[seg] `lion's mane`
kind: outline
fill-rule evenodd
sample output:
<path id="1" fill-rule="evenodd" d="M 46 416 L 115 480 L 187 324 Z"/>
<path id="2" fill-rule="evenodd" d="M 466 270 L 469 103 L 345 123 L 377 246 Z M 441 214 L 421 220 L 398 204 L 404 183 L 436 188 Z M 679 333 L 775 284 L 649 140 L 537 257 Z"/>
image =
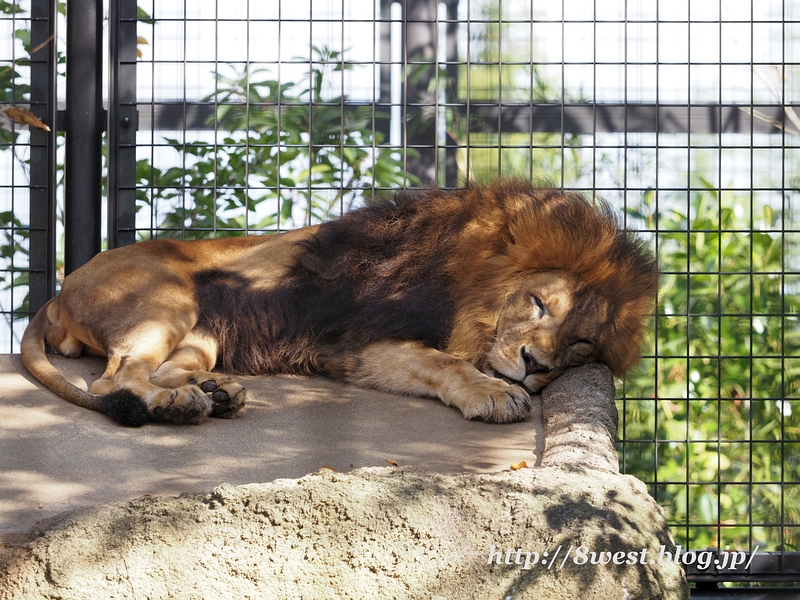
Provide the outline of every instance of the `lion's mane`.
<path id="1" fill-rule="evenodd" d="M 571 272 L 612 302 L 612 334 L 605 340 L 601 359 L 618 375 L 638 360 L 644 318 L 650 315 L 658 281 L 657 261 L 644 242 L 622 230 L 612 210 L 602 202 L 592 204 L 580 195 L 552 188 L 538 188 L 519 180 L 504 180 L 488 186 L 471 185 L 457 191 L 429 190 L 399 192 L 391 201 L 355 210 L 319 227 L 315 235 L 302 242 L 294 264 L 275 288 L 264 290 L 236 273 L 216 270 L 202 272 L 196 279 L 197 298 L 201 309 L 200 326 L 218 337 L 223 368 L 233 372 L 254 374 L 321 371 L 321 357 L 327 353 L 357 349 L 378 339 L 418 340 L 479 366 L 492 340 L 497 317 L 523 272 L 561 269 Z"/>

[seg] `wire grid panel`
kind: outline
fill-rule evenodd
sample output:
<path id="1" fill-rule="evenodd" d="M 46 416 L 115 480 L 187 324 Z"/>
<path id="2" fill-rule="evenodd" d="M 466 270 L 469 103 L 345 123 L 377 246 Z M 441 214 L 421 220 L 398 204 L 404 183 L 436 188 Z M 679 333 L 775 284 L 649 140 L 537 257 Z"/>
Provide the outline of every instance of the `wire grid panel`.
<path id="1" fill-rule="evenodd" d="M 136 227 L 139 237 L 225 235 L 285 229 L 328 219 L 358 204 L 371 189 L 400 187 L 404 182 L 403 148 L 389 143 L 387 110 L 378 100 L 377 76 L 380 33 L 380 5 L 343 7 L 341 2 L 315 2 L 313 20 L 310 2 L 285 3 L 207 2 L 185 7 L 184 3 L 154 2 L 149 9 L 153 24 L 140 24 L 139 35 L 146 40 L 137 72 L 140 118 L 139 139 L 140 175 L 137 197 L 140 207 Z"/>
<path id="2" fill-rule="evenodd" d="M 432 183 L 447 186 L 514 173 L 602 196 L 616 206 L 629 228 L 646 237 L 658 251 L 665 276 L 642 363 L 619 385 L 621 468 L 642 479 L 665 510 L 677 542 L 688 548 L 712 547 L 779 552 L 800 550 L 800 402 L 797 389 L 800 371 L 798 182 L 800 178 L 800 2 L 770 0 L 717 2 L 638 0 L 452 0 L 360 1 L 153 0 L 139 3 L 137 82 L 138 132 L 136 136 L 135 237 L 208 237 L 277 231 L 333 218 L 381 191 Z M 24 222 L 27 193 L 16 170 L 0 169 L 0 201 Z M 6 272 L 14 271 L 26 258 L 9 244 Z M 15 42 L 3 46 L 4 67 L 21 52 Z M 2 16 L 0 25 L 19 18 Z"/>
<path id="3" fill-rule="evenodd" d="M 467 0 L 357 3 L 349 0 L 209 3 L 158 2 L 149 7 L 152 25 L 140 24 L 140 35 L 148 39 L 138 70 L 139 102 L 151 110 L 139 126 L 140 166 L 150 170 L 139 181 L 138 237 L 220 235 L 279 230 L 335 217 L 377 190 L 434 183 L 446 186 L 516 173 L 606 197 L 623 213 L 627 226 L 651 240 L 661 257 L 665 277 L 643 362 L 619 386 L 621 464 L 624 470 L 641 478 L 665 509 L 678 543 L 691 548 L 720 547 L 782 551 L 799 550 L 800 476 L 800 402 L 797 389 L 800 370 L 798 219 L 796 210 L 800 141 L 797 2 L 719 2 Z"/>
<path id="4" fill-rule="evenodd" d="M 28 288 L 18 280 L 21 276 L 20 270 L 28 266 L 26 226 L 29 222 L 30 189 L 25 164 L 30 148 L 30 135 L 26 128 L 19 126 L 4 113 L 0 113 L 0 232 L 2 247 L 0 255 L 0 276 L 2 284 L 0 292 L 0 310 L 3 319 L 0 343 L 4 352 L 11 352 L 11 339 L 14 333 L 21 334 L 21 330 L 15 330 L 13 307 L 21 302 L 20 295 L 24 296 Z M 16 62 L 22 57 L 27 56 L 22 42 L 13 34 L 17 30 L 30 27 L 30 19 L 20 15 L 1 13 L 0 18 L 0 97 L 2 108 L 14 107 L 29 94 L 29 70 Z"/>
<path id="5" fill-rule="evenodd" d="M 0 352 L 15 352 L 25 326 L 28 309 L 31 303 L 44 302 L 53 292 L 55 274 L 48 250 L 50 197 L 54 186 L 55 172 L 50 170 L 50 145 L 55 134 L 45 133 L 43 129 L 28 125 L 24 120 L 41 118 L 53 125 L 54 106 L 50 105 L 42 88 L 32 85 L 32 72 L 46 79 L 53 41 L 49 36 L 49 24 L 46 10 L 39 4 L 36 14 L 32 14 L 30 3 L 0 2 L 0 316 Z M 37 46 L 41 50 L 32 58 L 31 53 Z M 42 167 L 32 171 L 32 163 Z"/>

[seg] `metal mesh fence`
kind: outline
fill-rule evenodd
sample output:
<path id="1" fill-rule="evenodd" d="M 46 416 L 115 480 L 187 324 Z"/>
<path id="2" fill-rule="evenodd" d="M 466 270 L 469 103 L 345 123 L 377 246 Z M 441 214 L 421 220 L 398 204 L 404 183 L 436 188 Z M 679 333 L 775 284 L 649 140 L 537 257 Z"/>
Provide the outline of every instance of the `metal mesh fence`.
<path id="1" fill-rule="evenodd" d="M 57 168 L 57 150 L 56 103 L 50 99 L 49 89 L 57 77 L 58 63 L 53 42 L 55 38 L 56 5 L 49 6 L 44 3 L 35 8 L 0 0 L 0 316 L 0 352 L 16 351 L 31 306 L 39 306 L 51 296 L 55 288 L 56 256 L 54 237 L 58 221 L 55 200 L 55 191 L 61 175 Z M 28 111 L 38 126 L 25 124 L 28 115 L 14 115 L 14 111 Z"/>
<path id="2" fill-rule="evenodd" d="M 648 238 L 659 253 L 665 277 L 642 362 L 619 386 L 621 467 L 642 480 L 665 510 L 677 542 L 685 548 L 726 548 L 779 553 L 769 568 L 786 579 L 788 552 L 800 551 L 800 315 L 800 232 L 797 202 L 800 173 L 800 2 L 663 0 L 408 0 L 404 2 L 347 0 L 214 1 L 152 0 L 119 11 L 123 49 L 111 69 L 127 85 L 110 102 L 128 115 L 131 138 L 114 146 L 128 158 L 114 160 L 109 195 L 110 245 L 157 237 L 193 238 L 273 232 L 334 218 L 383 190 L 430 184 L 452 186 L 513 173 L 601 196 L 617 207 L 629 228 Z M 26 220 L 34 188 L 28 186 L 29 130 L 4 122 L 0 174 L 4 283 L 5 349 L 14 351 L 27 296 Z M 21 13 L 0 12 L 0 71 L 4 104 L 29 103 L 29 73 L 20 62 L 29 48 L 13 32 L 31 26 L 23 3 Z"/>

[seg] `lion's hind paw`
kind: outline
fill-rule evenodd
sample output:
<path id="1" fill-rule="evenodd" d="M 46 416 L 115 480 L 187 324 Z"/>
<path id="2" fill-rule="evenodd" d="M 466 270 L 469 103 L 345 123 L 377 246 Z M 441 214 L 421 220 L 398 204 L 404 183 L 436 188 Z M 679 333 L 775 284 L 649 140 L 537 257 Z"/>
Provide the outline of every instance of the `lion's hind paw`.
<path id="1" fill-rule="evenodd" d="M 214 402 L 209 416 L 219 418 L 233 418 L 244 405 L 246 400 L 246 390 L 236 381 L 232 378 L 221 374 L 212 374 L 215 378 L 206 380 L 197 384 L 204 393 Z M 194 380 L 189 383 L 196 383 Z"/>

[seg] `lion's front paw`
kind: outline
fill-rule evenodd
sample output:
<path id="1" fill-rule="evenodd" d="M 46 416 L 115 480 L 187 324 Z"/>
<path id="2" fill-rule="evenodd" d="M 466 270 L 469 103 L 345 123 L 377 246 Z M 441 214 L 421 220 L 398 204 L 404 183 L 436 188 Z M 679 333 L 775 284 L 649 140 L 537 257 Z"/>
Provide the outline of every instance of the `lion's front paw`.
<path id="1" fill-rule="evenodd" d="M 220 418 L 233 418 L 246 402 L 246 390 L 237 381 L 232 378 L 222 374 L 212 374 L 213 379 L 208 379 L 197 383 L 200 388 L 213 403 L 213 407 L 209 416 Z M 189 383 L 196 383 L 193 381 Z"/>
<path id="2" fill-rule="evenodd" d="M 509 423 L 523 420 L 529 416 L 532 406 L 529 394 L 521 387 L 496 379 L 488 378 L 469 387 L 469 395 L 465 400 L 464 396 L 458 405 L 465 417 L 469 419 L 482 419 L 487 422 L 502 423 Z"/>

